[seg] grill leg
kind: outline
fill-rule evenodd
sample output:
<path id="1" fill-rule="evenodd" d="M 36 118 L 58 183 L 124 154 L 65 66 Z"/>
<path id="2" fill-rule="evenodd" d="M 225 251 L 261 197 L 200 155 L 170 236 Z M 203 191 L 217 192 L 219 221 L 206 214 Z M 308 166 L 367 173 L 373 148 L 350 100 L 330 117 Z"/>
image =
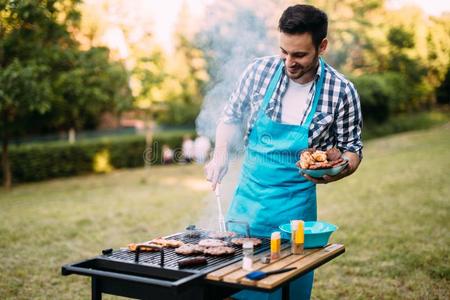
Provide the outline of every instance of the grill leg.
<path id="1" fill-rule="evenodd" d="M 91 284 L 91 299 L 94 300 L 101 300 L 102 298 L 102 293 L 100 287 L 100 283 L 96 277 L 92 277 Z"/>

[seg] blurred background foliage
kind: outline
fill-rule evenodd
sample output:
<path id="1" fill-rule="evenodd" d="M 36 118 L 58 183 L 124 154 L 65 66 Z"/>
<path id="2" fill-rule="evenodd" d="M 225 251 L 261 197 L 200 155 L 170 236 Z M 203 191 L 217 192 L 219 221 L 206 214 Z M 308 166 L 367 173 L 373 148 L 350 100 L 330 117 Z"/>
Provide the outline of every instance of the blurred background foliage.
<path id="1" fill-rule="evenodd" d="M 218 112 L 243 68 L 256 56 L 273 54 L 277 52 L 276 23 L 284 7 L 297 2 L 281 0 L 212 1 L 205 9 L 205 18 L 194 30 L 186 3 L 181 7 L 174 30 L 172 51 L 166 51 L 154 39 L 154 25 L 151 19 L 132 15 L 124 0 L 97 1 L 65 0 L 32 0 L 14 1 L 0 0 L 0 130 L 2 142 L 2 178 L 9 186 L 12 180 L 8 155 L 10 140 L 18 141 L 25 136 L 98 129 L 103 113 L 109 113 L 117 117 L 130 112 L 143 121 L 148 132 L 156 125 L 181 125 L 193 128 L 201 108 L 208 105 L 208 98 L 221 98 L 212 104 Z M 450 13 L 444 13 L 439 16 L 429 16 L 416 6 L 405 6 L 398 9 L 389 8 L 384 0 L 345 0 L 337 1 L 315 0 L 304 2 L 317 6 L 328 13 L 330 46 L 325 56 L 327 62 L 350 78 L 355 84 L 360 95 L 365 122 L 365 136 L 370 137 L 413 128 L 416 123 L 407 122 L 405 116 L 417 114 L 417 127 L 447 120 L 450 101 Z M 112 39 L 118 47 L 110 47 Z M 403 119 L 408 125 L 399 125 Z M 432 111 L 429 117 L 423 114 Z"/>

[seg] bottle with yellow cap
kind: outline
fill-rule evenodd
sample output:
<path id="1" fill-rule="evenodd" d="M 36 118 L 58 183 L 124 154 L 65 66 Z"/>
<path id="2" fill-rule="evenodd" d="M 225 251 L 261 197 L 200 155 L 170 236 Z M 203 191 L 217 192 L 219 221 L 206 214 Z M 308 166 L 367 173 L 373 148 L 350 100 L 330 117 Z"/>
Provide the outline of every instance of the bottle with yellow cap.
<path id="1" fill-rule="evenodd" d="M 271 247 L 270 245 L 271 253 L 271 260 L 275 260 L 280 258 L 281 252 L 281 233 L 279 232 L 273 232 L 271 235 Z"/>
<path id="2" fill-rule="evenodd" d="M 292 220 L 291 223 L 291 250 L 292 254 L 303 254 L 304 248 L 304 222 L 301 220 Z"/>

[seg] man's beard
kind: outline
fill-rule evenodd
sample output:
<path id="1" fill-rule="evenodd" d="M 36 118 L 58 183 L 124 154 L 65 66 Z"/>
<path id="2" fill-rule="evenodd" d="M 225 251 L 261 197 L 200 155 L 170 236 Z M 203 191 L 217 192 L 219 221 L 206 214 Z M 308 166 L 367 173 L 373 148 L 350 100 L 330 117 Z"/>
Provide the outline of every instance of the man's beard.
<path id="1" fill-rule="evenodd" d="M 290 73 L 289 69 L 290 68 L 286 66 L 287 70 L 286 74 L 290 79 L 295 80 L 302 78 L 305 74 L 307 74 L 312 71 L 315 71 L 316 68 L 318 63 L 319 57 L 318 53 L 314 58 L 312 63 L 309 65 L 305 67 L 298 65 L 297 67 L 299 70 L 294 73 Z"/>

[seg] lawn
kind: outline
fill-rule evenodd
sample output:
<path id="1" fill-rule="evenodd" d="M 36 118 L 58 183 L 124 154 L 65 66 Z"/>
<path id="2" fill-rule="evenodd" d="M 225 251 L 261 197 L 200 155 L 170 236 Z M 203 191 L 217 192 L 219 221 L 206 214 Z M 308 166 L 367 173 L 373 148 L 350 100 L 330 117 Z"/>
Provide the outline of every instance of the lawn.
<path id="1" fill-rule="evenodd" d="M 449 199 L 450 191 L 450 126 L 435 129 L 408 133 L 370 141 L 366 144 L 363 164 L 352 177 L 319 188 L 319 218 L 336 224 L 341 228 L 333 235 L 333 241 L 346 244 L 345 254 L 318 269 L 313 299 L 450 299 L 450 203 Z M 88 299 L 90 295 L 89 279 L 78 276 L 61 277 L 60 265 L 97 255 L 104 248 L 119 248 L 131 241 L 139 241 L 181 230 L 189 223 L 206 224 L 214 219 L 214 205 L 208 185 L 204 180 L 202 166 L 164 166 L 147 169 L 116 171 L 110 174 L 57 180 L 15 187 L 11 193 L 0 189 L 0 254 L 3 259 L 0 274 L 0 299 Z M 226 190 L 224 198 L 229 199 L 238 173 L 233 167 L 224 186 Z M 110 296 L 104 299 L 118 299 Z"/>

